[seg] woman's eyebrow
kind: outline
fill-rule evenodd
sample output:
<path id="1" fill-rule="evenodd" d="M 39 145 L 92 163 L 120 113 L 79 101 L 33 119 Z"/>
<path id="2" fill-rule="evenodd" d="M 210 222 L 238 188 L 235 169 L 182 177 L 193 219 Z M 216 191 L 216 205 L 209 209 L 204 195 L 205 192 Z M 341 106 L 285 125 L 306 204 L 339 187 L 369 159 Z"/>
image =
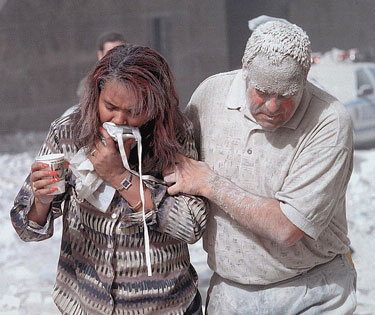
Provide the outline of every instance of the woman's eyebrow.
<path id="1" fill-rule="evenodd" d="M 104 102 L 109 105 L 115 107 L 119 107 L 109 101 L 104 99 Z"/>
<path id="2" fill-rule="evenodd" d="M 121 107 L 105 99 L 103 99 L 103 102 L 107 105 L 111 106 L 118 109 L 129 111 L 129 112 L 134 110 L 137 107 L 135 106 L 130 106 L 132 107 L 122 109 Z"/>

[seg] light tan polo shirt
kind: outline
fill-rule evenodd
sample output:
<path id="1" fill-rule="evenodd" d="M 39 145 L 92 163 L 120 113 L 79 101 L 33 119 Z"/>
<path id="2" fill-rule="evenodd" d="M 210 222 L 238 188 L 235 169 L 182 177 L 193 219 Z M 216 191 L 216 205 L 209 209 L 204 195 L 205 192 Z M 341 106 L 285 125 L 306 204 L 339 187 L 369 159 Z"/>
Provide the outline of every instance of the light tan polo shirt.
<path id="1" fill-rule="evenodd" d="M 242 227 L 214 204 L 210 202 L 210 213 L 206 232 L 204 236 L 204 247 L 208 254 L 208 265 L 222 277 L 244 284 L 268 284 L 291 278 L 308 270 L 317 265 L 330 261 L 338 254 L 347 252 L 349 248 L 345 203 L 346 188 L 352 171 L 352 126 L 350 118 L 342 104 L 328 94 L 308 82 L 301 102 L 293 117 L 283 126 L 274 131 L 265 130 L 255 122 L 248 109 L 245 83 L 239 70 L 212 76 L 204 81 L 194 93 L 186 111 L 195 128 L 201 160 L 205 161 L 218 174 L 230 180 L 238 186 L 247 191 L 260 196 L 279 200 L 281 209 L 291 222 L 307 234 L 293 246 L 287 248 L 254 234 Z"/>

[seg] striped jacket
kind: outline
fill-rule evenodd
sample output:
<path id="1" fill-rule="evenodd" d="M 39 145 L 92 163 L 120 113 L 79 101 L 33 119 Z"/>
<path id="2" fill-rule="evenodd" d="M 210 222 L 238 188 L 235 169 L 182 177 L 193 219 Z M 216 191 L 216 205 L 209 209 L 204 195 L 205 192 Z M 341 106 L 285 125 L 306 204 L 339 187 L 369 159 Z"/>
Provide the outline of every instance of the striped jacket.
<path id="1" fill-rule="evenodd" d="M 42 227 L 26 218 L 34 199 L 28 177 L 17 196 L 11 212 L 12 224 L 23 241 L 39 241 L 51 237 L 53 233 L 53 221 L 62 215 L 63 229 L 56 281 L 53 291 L 53 298 L 61 313 L 70 315 L 95 314 L 183 314 L 195 297 L 198 284 L 197 274 L 191 264 L 187 244 L 196 242 L 202 235 L 206 222 L 206 209 L 204 200 L 193 196 L 181 194 L 173 196 L 167 194 L 165 185 L 149 181 L 144 182 L 151 191 L 155 210 L 146 210 L 147 223 L 150 237 L 150 249 L 152 269 L 152 276 L 148 277 L 145 257 L 142 212 L 133 212 L 128 206 L 126 201 L 116 192 L 109 208 L 104 214 L 85 200 L 81 200 L 76 197 L 74 175 L 68 170 L 66 193 L 56 196 L 51 205 L 46 224 Z M 78 151 L 71 138 L 71 115 L 56 120 L 51 126 L 49 133 L 38 155 L 64 152 L 68 160 Z M 178 137 L 183 147 L 183 154 L 193 158 L 198 158 L 193 140 L 191 124 L 187 128 L 187 137 Z"/>

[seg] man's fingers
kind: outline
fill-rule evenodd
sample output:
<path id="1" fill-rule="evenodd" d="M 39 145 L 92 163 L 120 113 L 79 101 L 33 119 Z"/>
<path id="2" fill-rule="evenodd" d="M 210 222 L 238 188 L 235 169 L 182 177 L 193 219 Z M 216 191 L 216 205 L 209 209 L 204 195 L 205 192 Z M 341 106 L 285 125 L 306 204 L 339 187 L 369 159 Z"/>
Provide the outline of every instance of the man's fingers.
<path id="1" fill-rule="evenodd" d="M 177 163 L 181 163 L 187 160 L 188 158 L 183 155 L 179 153 L 177 153 L 176 156 L 176 161 Z"/>
<path id="2" fill-rule="evenodd" d="M 176 182 L 176 174 L 174 173 L 170 173 L 172 174 L 169 174 L 165 176 L 164 177 L 164 181 L 168 184 L 172 184 Z"/>
<path id="3" fill-rule="evenodd" d="M 187 157 L 181 154 L 176 154 L 176 167 L 179 169 L 183 168 L 184 169 L 191 168 L 189 167 L 194 167 L 198 162 L 195 160 Z"/>
<path id="4" fill-rule="evenodd" d="M 167 190 L 168 194 L 170 195 L 174 195 L 180 192 L 179 188 L 178 188 L 177 184 L 170 186 Z"/>
<path id="5" fill-rule="evenodd" d="M 165 171 L 164 169 L 162 173 L 163 177 L 164 177 L 174 172 L 175 170 L 175 166 L 173 166 L 175 165 L 171 166 L 165 169 Z"/>

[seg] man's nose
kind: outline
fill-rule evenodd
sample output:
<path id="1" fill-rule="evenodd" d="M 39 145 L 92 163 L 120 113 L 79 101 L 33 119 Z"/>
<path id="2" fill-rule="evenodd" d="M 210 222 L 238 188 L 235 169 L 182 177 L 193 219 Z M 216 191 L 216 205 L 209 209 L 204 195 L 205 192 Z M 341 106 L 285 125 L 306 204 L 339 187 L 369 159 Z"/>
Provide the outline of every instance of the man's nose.
<path id="1" fill-rule="evenodd" d="M 280 108 L 281 102 L 277 96 L 271 96 L 266 102 L 266 104 L 265 104 L 267 108 L 270 113 L 276 113 L 278 112 Z"/>

